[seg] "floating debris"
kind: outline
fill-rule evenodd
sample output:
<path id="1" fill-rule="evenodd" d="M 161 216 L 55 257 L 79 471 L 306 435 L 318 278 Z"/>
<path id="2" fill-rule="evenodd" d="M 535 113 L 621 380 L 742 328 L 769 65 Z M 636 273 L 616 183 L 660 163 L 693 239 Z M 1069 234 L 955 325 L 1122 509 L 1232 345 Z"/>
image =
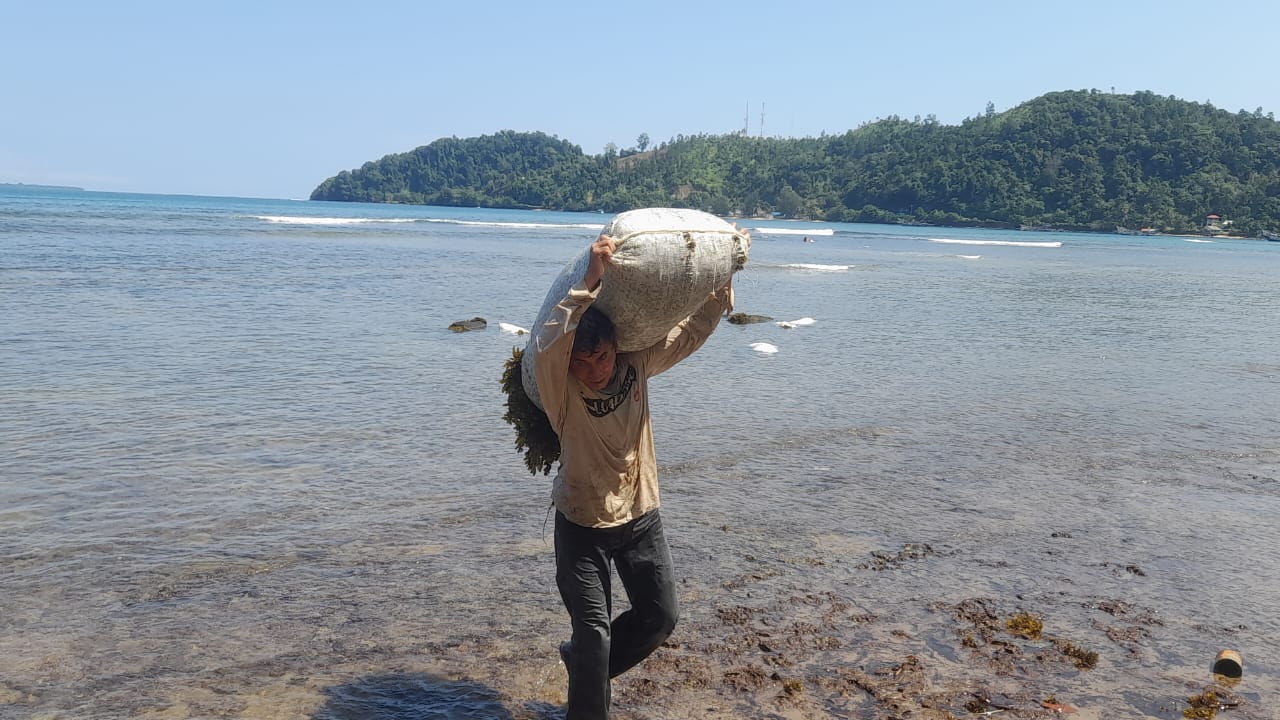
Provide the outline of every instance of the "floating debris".
<path id="1" fill-rule="evenodd" d="M 1041 707 L 1060 714 L 1074 713 L 1078 710 L 1069 704 L 1063 703 L 1059 703 L 1053 695 L 1041 702 Z"/>
<path id="2" fill-rule="evenodd" d="M 1242 660 L 1240 655 L 1237 651 L 1229 649 L 1225 649 L 1219 652 L 1212 667 L 1212 673 L 1231 678 L 1241 678 L 1243 673 Z"/>
<path id="3" fill-rule="evenodd" d="M 779 321 L 775 323 L 778 326 L 787 329 L 804 326 L 808 326 L 813 324 L 817 321 L 810 317 L 805 317 L 792 321 Z"/>
<path id="4" fill-rule="evenodd" d="M 499 322 L 499 328 L 501 332 L 516 335 L 525 335 L 530 332 L 526 329 L 516 325 L 504 322 Z"/>

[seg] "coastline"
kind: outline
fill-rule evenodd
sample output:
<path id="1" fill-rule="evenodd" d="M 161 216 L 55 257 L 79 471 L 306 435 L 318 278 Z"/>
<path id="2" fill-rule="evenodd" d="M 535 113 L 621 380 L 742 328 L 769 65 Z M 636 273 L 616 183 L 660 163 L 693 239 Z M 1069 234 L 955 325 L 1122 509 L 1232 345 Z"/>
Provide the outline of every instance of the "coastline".
<path id="1" fill-rule="evenodd" d="M 838 224 L 865 225 L 886 225 L 902 227 L 932 227 L 948 229 L 987 229 L 1007 231 L 1049 233 L 1065 233 L 1099 235 L 1111 235 L 1145 237 L 1171 237 L 1192 239 L 1225 240 L 1251 240 L 1274 241 L 1264 236 L 1239 235 L 1228 233 L 1216 233 L 1212 234 L 1198 233 L 1154 232 L 1148 233 L 1048 227 L 1015 227 L 1002 224 L 946 224 L 919 222 L 875 223 L 826 221 L 821 219 L 795 218 L 787 218 L 767 216 L 730 216 L 724 218 L 731 222 L 755 222 L 762 221 L 804 224 L 819 224 L 831 222 Z"/>

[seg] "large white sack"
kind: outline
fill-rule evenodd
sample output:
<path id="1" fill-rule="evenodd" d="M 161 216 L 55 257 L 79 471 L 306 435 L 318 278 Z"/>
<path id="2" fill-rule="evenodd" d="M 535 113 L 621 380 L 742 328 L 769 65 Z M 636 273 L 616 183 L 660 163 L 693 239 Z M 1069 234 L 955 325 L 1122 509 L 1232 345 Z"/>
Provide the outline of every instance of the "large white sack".
<path id="1" fill-rule="evenodd" d="M 723 286 L 747 262 L 750 245 L 749 236 L 718 217 L 695 209 L 649 208 L 618 213 L 602 231 L 619 243 L 603 278 L 601 292 L 594 305 L 610 317 L 616 327 L 619 352 L 643 350 L 662 339 L 677 324 L 702 306 L 709 294 Z M 529 397 L 541 408 L 534 372 L 534 351 L 537 334 L 557 303 L 583 278 L 590 259 L 590 247 L 586 247 L 569 263 L 551 285 L 533 326 L 522 360 L 522 382 Z"/>

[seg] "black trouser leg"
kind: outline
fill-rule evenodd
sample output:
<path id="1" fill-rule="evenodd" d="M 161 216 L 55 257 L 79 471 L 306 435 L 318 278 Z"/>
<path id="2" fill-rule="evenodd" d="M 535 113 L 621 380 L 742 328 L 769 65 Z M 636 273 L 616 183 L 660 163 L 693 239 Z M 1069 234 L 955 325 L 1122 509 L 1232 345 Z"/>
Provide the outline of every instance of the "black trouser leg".
<path id="1" fill-rule="evenodd" d="M 658 511 L 654 510 L 633 522 L 631 542 L 616 554 L 614 560 L 618 574 L 627 593 L 631 608 L 612 620 L 612 641 L 609 662 L 609 676 L 615 677 L 633 667 L 649 655 L 670 636 L 678 619 L 673 567 Z"/>
<path id="2" fill-rule="evenodd" d="M 572 635 L 567 667 L 569 678 L 566 720 L 605 720 L 608 716 L 610 697 L 608 662 L 610 647 L 611 584 L 608 549 L 592 529 L 575 525 L 557 511 L 555 528 L 556 578 L 561 597 L 571 617 Z"/>
<path id="3" fill-rule="evenodd" d="M 654 651 L 672 632 L 678 617 L 671 560 L 658 511 L 654 511 L 621 527 L 598 529 L 577 526 L 557 512 L 555 536 L 558 588 L 571 617 L 573 632 L 568 660 L 569 688 L 567 720 L 602 720 L 607 717 L 610 698 L 610 678 L 630 669 Z M 632 607 L 611 622 L 610 561 L 615 564 Z"/>

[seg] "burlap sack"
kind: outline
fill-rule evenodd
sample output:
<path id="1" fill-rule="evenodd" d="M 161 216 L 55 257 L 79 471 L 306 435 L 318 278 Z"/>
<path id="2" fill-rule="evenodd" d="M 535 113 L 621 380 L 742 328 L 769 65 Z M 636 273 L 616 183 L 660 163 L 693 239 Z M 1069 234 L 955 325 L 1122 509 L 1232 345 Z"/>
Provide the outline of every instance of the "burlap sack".
<path id="1" fill-rule="evenodd" d="M 627 352 L 645 349 L 662 339 L 674 326 L 698 309 L 710 293 L 724 285 L 747 262 L 750 245 L 749 237 L 718 217 L 695 209 L 651 208 L 618 213 L 602 231 L 617 240 L 618 247 L 603 277 L 601 293 L 594 305 L 611 318 L 617 331 L 618 351 Z M 552 283 L 533 326 L 522 360 L 522 382 L 530 399 L 541 408 L 534 371 L 534 345 L 539 329 L 547 320 L 553 308 L 583 276 L 590 260 L 590 248 L 585 246 Z"/>

